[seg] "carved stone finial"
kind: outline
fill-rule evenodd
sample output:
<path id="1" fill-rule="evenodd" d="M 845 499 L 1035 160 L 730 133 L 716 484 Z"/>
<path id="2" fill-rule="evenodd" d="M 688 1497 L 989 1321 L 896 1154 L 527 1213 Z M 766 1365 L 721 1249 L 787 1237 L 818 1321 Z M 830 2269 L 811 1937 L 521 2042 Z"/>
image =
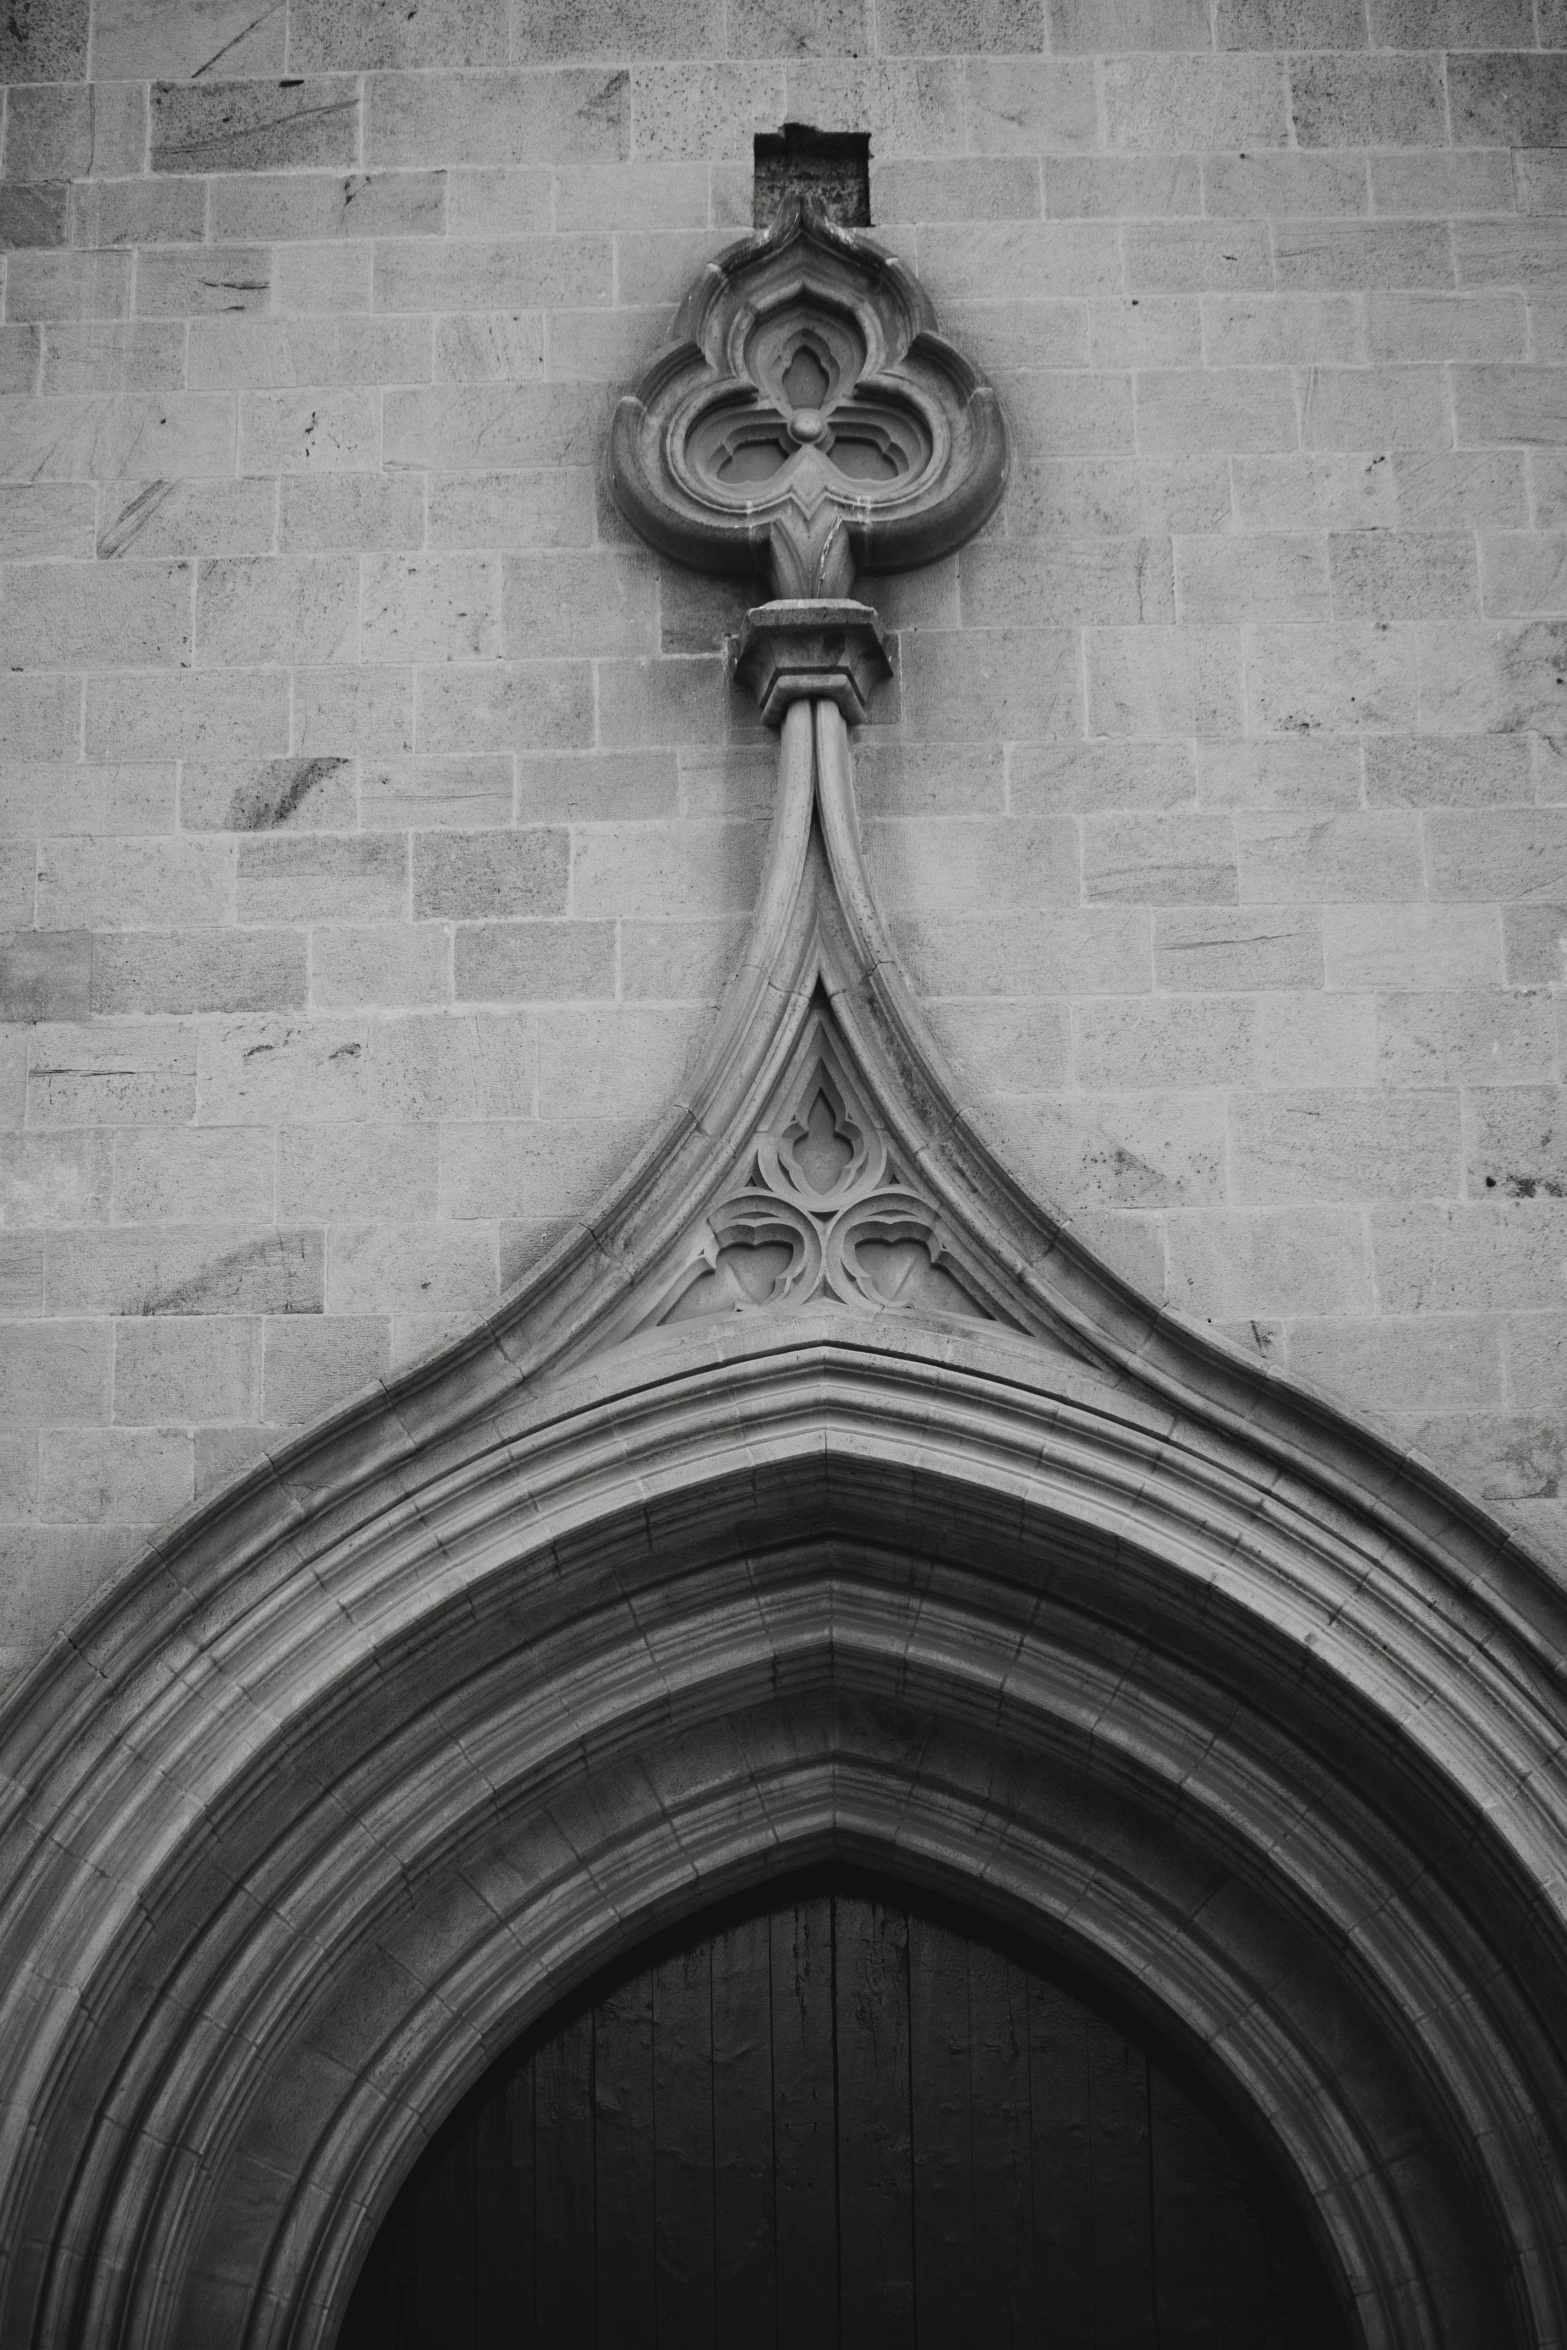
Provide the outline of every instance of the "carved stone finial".
<path id="1" fill-rule="evenodd" d="M 773 723 L 797 692 L 831 693 L 851 721 L 863 715 L 863 694 L 886 665 L 872 611 L 848 601 L 857 571 L 889 571 L 930 562 L 958 547 L 988 519 L 1004 489 L 1009 459 L 1007 432 L 992 386 L 936 329 L 930 302 L 908 270 L 861 234 L 837 227 L 808 195 L 785 204 L 767 231 L 741 241 L 707 266 L 680 307 L 671 343 L 617 408 L 610 439 L 615 497 L 638 532 L 663 551 L 698 569 L 761 576 L 782 604 L 830 601 L 855 632 L 858 660 L 834 671 L 837 684 L 796 685 L 805 621 L 772 605 L 752 615 L 751 640 L 783 631 L 776 659 L 763 649 L 758 673 L 775 681 L 763 712 Z"/>

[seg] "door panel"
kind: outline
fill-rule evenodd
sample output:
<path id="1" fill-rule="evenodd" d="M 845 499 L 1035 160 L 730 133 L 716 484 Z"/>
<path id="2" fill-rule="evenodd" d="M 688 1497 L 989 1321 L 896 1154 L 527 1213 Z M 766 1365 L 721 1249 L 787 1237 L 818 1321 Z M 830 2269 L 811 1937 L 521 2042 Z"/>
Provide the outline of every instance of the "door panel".
<path id="1" fill-rule="evenodd" d="M 509 2052 L 447 2125 L 399 2196 L 373 2247 L 340 2337 L 340 2350 L 892 2350 L 1348 2350 L 1323 2270 L 1265 2161 L 1175 2060 L 1084 1986 L 1059 1979 L 1031 1952 L 875 1888 L 843 1882 L 691 1927 Z"/>

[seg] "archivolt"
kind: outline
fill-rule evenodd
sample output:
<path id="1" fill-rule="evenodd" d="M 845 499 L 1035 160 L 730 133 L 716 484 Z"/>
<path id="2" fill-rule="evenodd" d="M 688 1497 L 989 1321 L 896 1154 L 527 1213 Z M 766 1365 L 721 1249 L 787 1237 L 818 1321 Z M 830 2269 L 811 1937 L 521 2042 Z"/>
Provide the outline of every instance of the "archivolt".
<path id="1" fill-rule="evenodd" d="M 780 1869 L 842 1853 L 954 1893 L 1071 1952 L 1158 2015 L 1277 2146 L 1373 2350 L 1558 2350 L 1567 2338 L 1567 1805 L 1562 1592 L 1491 1523 L 1369 1434 L 1132 1297 L 987 1157 L 909 1005 L 867 898 L 836 712 L 790 712 L 773 859 L 752 943 L 678 1118 L 595 1219 L 472 1339 L 364 1399 L 170 1534 L 25 1683 L 0 1732 L 0 2341 L 145 2350 L 325 2350 L 375 2222 L 436 2122 L 504 2044 L 571 1986 L 676 1915 Z M 818 1033 L 900 1187 L 964 1272 L 955 1313 L 877 1311 L 869 1294 L 662 1324 L 659 1306 L 709 1212 L 767 1164 L 804 1037 Z"/>

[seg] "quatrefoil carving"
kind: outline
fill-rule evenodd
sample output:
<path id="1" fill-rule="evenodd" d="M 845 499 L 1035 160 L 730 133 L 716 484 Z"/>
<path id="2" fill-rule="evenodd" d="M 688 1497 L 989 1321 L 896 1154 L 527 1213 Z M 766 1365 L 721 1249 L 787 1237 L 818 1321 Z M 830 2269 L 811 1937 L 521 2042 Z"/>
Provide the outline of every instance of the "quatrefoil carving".
<path id="1" fill-rule="evenodd" d="M 677 313 L 672 342 L 615 410 L 610 463 L 617 500 L 638 531 L 663 551 L 697 568 L 764 577 L 776 598 L 844 598 L 858 570 L 888 571 L 932 561 L 971 537 L 993 510 L 1005 486 L 1009 442 L 995 393 L 980 371 L 937 332 L 929 299 L 903 265 L 860 234 L 839 228 L 807 197 L 790 200 L 767 230 L 732 247 L 704 270 Z"/>

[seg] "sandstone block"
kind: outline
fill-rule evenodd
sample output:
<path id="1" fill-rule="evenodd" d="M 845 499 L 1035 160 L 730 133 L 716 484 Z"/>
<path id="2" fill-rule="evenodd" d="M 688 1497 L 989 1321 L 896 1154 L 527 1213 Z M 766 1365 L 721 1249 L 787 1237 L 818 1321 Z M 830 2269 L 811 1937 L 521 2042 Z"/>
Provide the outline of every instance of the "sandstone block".
<path id="1" fill-rule="evenodd" d="M 94 73 L 114 77 L 184 79 L 221 67 L 225 77 L 278 75 L 284 70 L 286 27 L 271 11 L 258 18 L 247 0 L 220 0 L 193 10 L 185 0 L 101 0 L 93 18 Z"/>
<path id="2" fill-rule="evenodd" d="M 89 1015 L 92 938 L 87 930 L 42 931 L 21 929 L 0 933 L 0 1020 L 25 1024 L 55 1020 L 82 1021 Z"/>
<path id="3" fill-rule="evenodd" d="M 1366 746 L 1366 796 L 1369 805 L 1428 806 L 1487 806 L 1526 803 L 1534 798 L 1527 737 L 1502 735 L 1448 739 L 1430 738 L 1369 740 Z"/>
<path id="4" fill-rule="evenodd" d="M 54 1425 L 88 1426 L 107 1422 L 111 1391 L 110 1330 L 103 1324 L 77 1321 L 8 1324 L 0 1348 L 0 1411 L 9 1430 Z"/>
<path id="5" fill-rule="evenodd" d="M 1567 530 L 1529 534 L 1491 534 L 1481 540 L 1481 559 L 1486 613 L 1505 615 L 1536 613 L 1567 617 Z"/>
<path id="6" fill-rule="evenodd" d="M 1013 1163 L 1021 1163 L 1046 1198 L 1069 1198 L 1095 1209 L 1163 1210 L 1216 1203 L 1222 1195 L 1223 1138 L 1222 1099 L 1216 1095 L 1166 1092 L 1086 1095 L 1069 1093 L 1028 1097 L 1010 1102 L 1002 1125 Z"/>
<path id="7" fill-rule="evenodd" d="M 207 1316 L 169 1316 L 114 1324 L 113 1383 L 113 1419 L 122 1426 L 176 1426 L 203 1422 L 246 1421 L 255 1417 L 260 1326 L 251 1319 Z"/>
<path id="8" fill-rule="evenodd" d="M 641 824 L 603 825 L 579 832 L 572 843 L 571 910 L 575 916 L 603 919 L 631 916 L 684 919 L 748 912 L 755 900 L 765 842 L 765 827 L 751 822 L 686 822 L 677 825 Z"/>
<path id="9" fill-rule="evenodd" d="M 190 393 L 149 395 L 127 393 L 38 400 L 17 395 L 0 396 L 0 477 L 20 482 L 165 478 L 232 473 L 234 464 L 235 418 L 231 399 Z"/>
<path id="10" fill-rule="evenodd" d="M 1467 1316 L 1381 1317 L 1365 1320 L 1303 1320 L 1289 1329 L 1288 1358 L 1290 1372 L 1342 1400 L 1378 1414 L 1500 1410 L 1504 1404 L 1500 1330 L 1492 1321 Z"/>
<path id="11" fill-rule="evenodd" d="M 1302 437 L 1305 447 L 1324 449 L 1434 449 L 1446 447 L 1451 439 L 1444 386 L 1437 371 L 1422 367 L 1318 368 L 1312 368 L 1306 383 L 1302 412 Z"/>
<path id="12" fill-rule="evenodd" d="M 1168 1232 L 1170 1303 L 1189 1314 L 1237 1322 L 1259 1316 L 1365 1316 L 1373 1309 L 1370 1256 L 1360 1209 L 1328 1205 L 1311 1205 L 1287 1209 L 1238 1209 L 1179 1214 L 1171 1219 Z"/>
<path id="13" fill-rule="evenodd" d="M 136 82 L 57 82 L 25 76 L 8 96 L 5 150 L 5 178 L 22 182 L 66 181 L 99 176 L 112 178 L 142 172 L 147 144 L 147 94 Z"/>
<path id="14" fill-rule="evenodd" d="M 1235 151 L 1284 146 L 1289 140 L 1283 61 L 1271 57 L 1223 55 L 1217 57 L 1144 55 L 1108 58 L 1103 69 L 1105 111 L 1109 146 L 1165 152 L 1185 149 Z"/>
<path id="15" fill-rule="evenodd" d="M 1415 648 L 1405 637 L 1378 629 L 1374 623 L 1342 622 L 1323 627 L 1259 627 L 1247 632 L 1246 667 L 1248 702 L 1256 723 L 1271 731 L 1402 731 L 1415 722 Z"/>
<path id="16" fill-rule="evenodd" d="M 440 1129 L 442 1214 L 459 1220 L 502 1216 L 530 1220 L 581 1213 L 587 1203 L 600 1197 L 646 1135 L 645 1119 L 589 1118 L 452 1124 Z"/>
<path id="17" fill-rule="evenodd" d="M 1245 992 L 1320 987 L 1323 971 L 1320 918 L 1316 910 L 1280 909 L 1277 913 L 1213 905 L 1160 907 L 1154 915 L 1154 976 L 1159 988 Z"/>
<path id="18" fill-rule="evenodd" d="M 370 1114 L 383 1122 L 533 1115 L 537 1097 L 537 1026 L 532 1012 L 508 1011 L 388 1019 L 375 1025 L 370 1034 Z"/>
<path id="19" fill-rule="evenodd" d="M 202 1028 L 198 1041 L 198 1115 L 202 1123 L 221 1126 L 261 1125 L 361 1119 L 366 1112 L 368 1051 L 364 1024 L 350 1021 L 305 1021 L 274 1017 L 233 1017 Z"/>
<path id="20" fill-rule="evenodd" d="M 257 479 L 172 481 L 105 485 L 100 494 L 96 554 L 102 559 L 115 559 L 133 553 L 137 559 L 269 553 L 273 547 L 277 496 L 273 482 Z"/>
<path id="21" fill-rule="evenodd" d="M 375 396 L 358 388 L 307 391 L 265 391 L 244 394 L 240 403 L 240 464 L 253 473 L 330 476 L 376 469 L 381 451 Z"/>
<path id="22" fill-rule="evenodd" d="M 1496 906 L 1410 904 L 1377 906 L 1362 905 L 1328 906 L 1323 913 L 1326 982 L 1329 988 L 1372 991 L 1489 987 L 1501 982 L 1501 934 Z"/>
<path id="23" fill-rule="evenodd" d="M 1567 119 L 1567 56 L 1533 55 L 1454 53 L 1447 70 L 1453 141 L 1457 144 L 1521 148 L 1547 147 L 1560 143 L 1562 123 Z"/>
<path id="24" fill-rule="evenodd" d="M 189 1123 L 195 1111 L 196 1039 L 188 1023 L 150 1019 L 109 1029 L 96 1025 L 55 1024 L 34 1041 L 27 1081 L 27 1117 L 32 1128 Z"/>
<path id="25" fill-rule="evenodd" d="M 9 1226 L 24 1227 L 104 1221 L 109 1215 L 112 1175 L 112 1137 L 106 1130 L 88 1128 L 75 1131 L 0 1134 L 0 1210 Z"/>
<path id="26" fill-rule="evenodd" d="M 1204 807 L 1288 811 L 1321 815 L 1333 810 L 1359 808 L 1362 791 L 1362 747 L 1353 740 L 1307 735 L 1205 743 L 1198 746 L 1198 799 Z"/>
<path id="27" fill-rule="evenodd" d="M 83 688 L 79 678 L 64 676 L 0 677 L 0 755 L 61 761 L 75 756 L 81 741 Z M 89 735 L 88 752 L 92 757 L 94 745 Z"/>
<path id="28" fill-rule="evenodd" d="M 129 252 L 68 250 L 12 252 L 7 264 L 7 317 L 15 321 L 83 321 L 122 320 L 130 315 L 133 260 Z"/>
<path id="29" fill-rule="evenodd" d="M 278 1214 L 287 1221 L 322 1222 L 349 1219 L 411 1222 L 433 1218 L 437 1207 L 439 1134 L 435 1124 L 411 1123 L 391 1125 L 370 1123 L 285 1126 L 278 1133 Z"/>
<path id="30" fill-rule="evenodd" d="M 929 1006 L 933 1027 L 953 1062 L 980 1090 L 992 1094 L 1031 1094 L 1060 1087 L 1068 1081 L 1070 1056 L 1067 1013 L 1064 1003 L 1034 1000 L 1027 1002 L 951 1002 Z"/>
<path id="31" fill-rule="evenodd" d="M 147 930 L 100 934 L 93 943 L 90 1008 L 96 1014 L 263 1011 L 302 1008 L 307 994 L 306 941 L 302 932 L 283 929 L 162 932 Z"/>
<path id="32" fill-rule="evenodd" d="M 365 154 L 372 163 L 387 166 L 441 166 L 456 152 L 469 164 L 614 163 L 628 157 L 630 130 L 630 76 L 621 68 L 559 71 L 407 73 L 376 73 L 367 84 Z"/>
<path id="33" fill-rule="evenodd" d="M 120 1228 L 49 1234 L 46 1252 L 46 1297 L 50 1314 L 127 1316 L 189 1314 L 319 1313 L 322 1309 L 324 1255 L 322 1234 L 301 1228 L 194 1225 L 186 1227 Z"/>
<path id="34" fill-rule="evenodd" d="M 1418 615 L 1451 618 L 1475 613 L 1478 607 L 1474 541 L 1470 534 L 1359 532 L 1332 534 L 1328 547 L 1334 619 L 1395 622 Z"/>
<path id="35" fill-rule="evenodd" d="M 272 662 L 351 660 L 356 658 L 359 614 L 357 566 L 347 557 L 214 558 L 199 565 L 196 604 L 196 646 L 199 665 L 208 668 Z"/>
<path id="36" fill-rule="evenodd" d="M 221 172 L 355 164 L 359 138 L 359 87 L 351 77 L 323 77 L 281 82 L 154 82 L 150 92 L 151 166 L 154 172 Z"/>
<path id="37" fill-rule="evenodd" d="M 334 1314 L 319 1317 L 270 1319 L 264 1323 L 263 1390 L 260 1418 L 267 1424 L 308 1424 L 387 1372 L 390 1355 L 390 1322 L 385 1318 Z"/>
<path id="38" fill-rule="evenodd" d="M 609 922 L 576 921 L 560 922 L 522 920 L 458 926 L 454 940 L 454 992 L 459 1000 L 522 1002 L 562 999 L 612 998 L 616 991 L 616 926 Z"/>
<path id="39" fill-rule="evenodd" d="M 194 388 L 211 390 L 311 388 L 318 398 L 322 387 L 429 383 L 432 370 L 430 325 L 424 319 L 337 317 L 284 319 L 242 315 L 232 318 L 208 318 L 192 321 L 189 334 L 189 380 Z M 252 431 L 271 431 L 266 408 L 252 406 L 250 420 Z M 311 402 L 279 404 L 280 416 L 309 416 Z M 366 412 L 349 404 L 339 410 L 327 401 L 324 412 L 350 420 Z"/>
<path id="40" fill-rule="evenodd" d="M 1447 139 L 1447 115 L 1440 59 L 1420 56 L 1361 56 L 1339 53 L 1293 57 L 1290 66 L 1291 119 L 1297 142 L 1307 147 L 1443 145 Z"/>
<path id="41" fill-rule="evenodd" d="M 1237 891 L 1234 828 L 1228 815 L 1125 814 L 1087 817 L 1083 827 L 1083 889 L 1088 902 L 1121 900 L 1169 904 L 1234 902 Z"/>
<path id="42" fill-rule="evenodd" d="M 1147 370 L 1136 381 L 1136 427 L 1138 451 L 1149 455 L 1218 452 L 1261 452 L 1296 448 L 1299 439 L 1293 378 L 1284 370 L 1271 368 L 1215 369 L 1207 370 Z"/>
<path id="43" fill-rule="evenodd" d="M 739 918 L 719 918 L 691 921 L 623 921 L 619 926 L 620 990 L 626 1000 L 680 1001 L 716 1005 L 732 970 L 737 966 L 745 929 Z"/>
<path id="44" fill-rule="evenodd" d="M 1501 363 L 1453 369 L 1453 392 L 1458 442 L 1462 445 L 1515 442 L 1555 446 L 1567 441 L 1567 368 Z"/>
<path id="45" fill-rule="evenodd" d="M 966 63 L 964 71 L 965 142 L 969 153 L 981 156 L 1074 154 L 1092 151 L 1099 143 L 1093 61 L 1062 61 L 1023 57 L 999 62 L 978 58 Z"/>
<path id="46" fill-rule="evenodd" d="M 1258 534 L 1246 537 L 1181 537 L 1174 541 L 1177 609 L 1182 623 L 1209 625 L 1216 623 L 1325 620 L 1329 614 L 1330 600 L 1325 546 L 1316 534 Z"/>
<path id="47" fill-rule="evenodd" d="M 234 852 L 227 842 L 178 838 L 128 841 L 114 838 L 70 837 L 39 844 L 37 918 L 40 928 L 63 930 L 139 929 L 224 924 L 234 919 Z"/>
<path id="48" fill-rule="evenodd" d="M 548 1006 L 539 1013 L 539 1117 L 546 1122 L 557 1119 L 652 1117 L 668 1114 L 692 1048 L 710 1024 L 705 1010 L 697 1006 L 604 1010 Z"/>
<path id="49" fill-rule="evenodd" d="M 380 829 L 450 827 L 465 829 L 510 825 L 514 806 L 513 760 L 506 754 L 474 757 L 403 759 L 366 764 L 362 778 L 360 800 L 364 824 Z"/>
<path id="50" fill-rule="evenodd" d="M 1363 214 L 1367 210 L 1368 192 L 1365 161 L 1356 155 L 1327 152 L 1207 156 L 1202 161 L 1204 208 L 1211 215 L 1230 218 L 1284 216 L 1278 227 L 1298 226 L 1300 218 Z"/>
<path id="51" fill-rule="evenodd" d="M 104 1523 L 156 1525 L 190 1503 L 195 1488 L 191 1437 L 169 1430 L 103 1428 L 65 1433 L 46 1429 L 40 1443 L 39 1513 L 44 1522 L 93 1525 Z"/>
<path id="52" fill-rule="evenodd" d="M 1560 1310 L 1567 1305 L 1567 1204 L 1550 1200 L 1499 1204 L 1419 1203 L 1373 1209 L 1371 1220 L 1372 1247 L 1381 1309 L 1392 1314 Z"/>
<path id="53" fill-rule="evenodd" d="M 867 830 L 867 854 L 883 905 L 890 910 L 916 906 L 953 913 L 1057 903 L 1075 905 L 1081 895 L 1077 827 L 1070 817 L 913 820 L 873 823 Z"/>
<path id="54" fill-rule="evenodd" d="M 1088 631 L 1084 644 L 1088 691 L 1088 731 L 1091 736 L 1150 737 L 1225 736 L 1240 732 L 1245 724 L 1241 634 L 1237 629 L 1141 628 Z"/>
<path id="55" fill-rule="evenodd" d="M 1376 1000 L 1370 997 L 1327 993 L 1274 993 L 1258 998 L 1254 1031 L 1253 1082 L 1261 1087 L 1293 1090 L 1368 1087 L 1377 1082 Z"/>
<path id="56" fill-rule="evenodd" d="M 569 874 L 569 841 L 559 828 L 532 828 L 515 833 L 430 833 L 415 837 L 413 868 L 414 913 L 420 919 L 479 919 L 487 917 L 558 915 L 566 912 Z"/>
<path id="57" fill-rule="evenodd" d="M 1299 219 L 1275 222 L 1273 232 L 1280 290 L 1323 291 L 1391 287 L 1452 288 L 1454 272 L 1447 226 L 1442 222 L 1356 222 Z M 1395 352 L 1394 356 L 1426 356 Z"/>
<path id="58" fill-rule="evenodd" d="M 293 675 L 293 750 L 309 757 L 395 756 L 412 751 L 414 728 L 414 672 L 398 666 L 338 666 L 332 669 L 296 670 Z"/>
<path id="59" fill-rule="evenodd" d="M 1187 744 L 1116 743 L 1017 744 L 1010 747 L 1006 771 L 1007 801 L 1013 813 L 1025 817 L 1059 813 L 1122 810 L 1152 811 L 1192 805 L 1196 792 L 1192 755 Z M 888 783 L 900 804 L 907 804 L 897 776 Z M 860 779 L 862 804 L 870 804 L 863 773 Z"/>
<path id="60" fill-rule="evenodd" d="M 1434 732 L 1503 732 L 1533 727 L 1549 732 L 1559 721 L 1567 634 L 1561 622 L 1548 620 L 1495 626 L 1426 624 L 1420 632 L 1420 724 Z"/>
<path id="61" fill-rule="evenodd" d="M 1096 1090 L 1130 1091 L 1145 1088 L 1202 1088 L 1245 1084 L 1250 1071 L 1255 1006 L 1242 998 L 1162 998 L 1089 1001 L 1074 1008 L 1073 1064 L 1078 1085 Z"/>
<path id="62" fill-rule="evenodd" d="M 10 570 L 0 615 L 12 667 L 152 668 L 188 665 L 191 657 L 191 571 L 184 563 L 142 561 L 125 569 L 76 563 L 31 565 Z"/>
<path id="63" fill-rule="evenodd" d="M 1317 1090 L 1239 1095 L 1231 1103 L 1231 1182 L 1234 1199 L 1244 1204 L 1275 1205 L 1291 1202 L 1399 1201 L 1411 1196 L 1456 1198 L 1461 1184 L 1462 1139 L 1459 1096 L 1456 1091 L 1378 1091 Z"/>
<path id="64" fill-rule="evenodd" d="M 323 1007 L 419 1007 L 444 1005 L 450 994 L 450 942 L 444 926 L 388 922 L 318 926 L 311 936 L 311 1002 Z"/>
<path id="65" fill-rule="evenodd" d="M 487 1224 L 395 1226 L 358 1224 L 338 1227 L 333 1230 L 327 1289 L 329 1311 L 334 1317 L 451 1312 L 473 1317 L 490 1307 L 500 1292 L 495 1230 Z"/>
<path id="66" fill-rule="evenodd" d="M 273 1212 L 273 1146 L 271 1134 L 252 1128 L 122 1129 L 114 1137 L 113 1220 L 117 1223 L 188 1223 L 196 1216 L 235 1222 L 270 1222 Z"/>
<path id="67" fill-rule="evenodd" d="M 1246 903 L 1373 900 L 1387 902 L 1424 896 L 1424 872 L 1419 821 L 1413 814 L 1391 811 L 1378 814 L 1347 813 L 1306 816 L 1243 813 L 1235 817 L 1241 900 Z"/>
<path id="68" fill-rule="evenodd" d="M 408 902 L 407 844 L 403 834 L 246 837 L 237 843 L 236 908 L 239 921 L 396 918 L 405 914 Z"/>
<path id="69" fill-rule="evenodd" d="M 593 538 L 593 479 L 586 466 L 566 469 L 524 468 L 505 472 L 431 476 L 428 495 L 429 544 L 434 547 L 479 547 L 505 550 L 586 546 Z"/>
<path id="70" fill-rule="evenodd" d="M 285 554 L 343 550 L 374 552 L 414 549 L 424 544 L 425 506 L 421 480 L 363 472 L 328 473 L 318 478 L 285 478 L 279 489 L 279 546 Z"/>

